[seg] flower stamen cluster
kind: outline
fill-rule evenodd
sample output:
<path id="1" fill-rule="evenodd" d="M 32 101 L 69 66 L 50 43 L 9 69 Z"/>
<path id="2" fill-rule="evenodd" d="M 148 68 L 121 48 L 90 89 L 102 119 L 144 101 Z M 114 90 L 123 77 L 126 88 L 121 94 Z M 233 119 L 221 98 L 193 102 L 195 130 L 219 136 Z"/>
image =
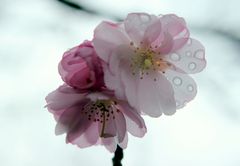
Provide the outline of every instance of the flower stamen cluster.
<path id="1" fill-rule="evenodd" d="M 158 46 L 155 46 L 154 49 L 151 45 L 147 47 L 142 46 L 140 47 L 136 46 L 133 42 L 130 42 L 130 45 L 133 50 L 134 54 L 131 58 L 131 62 L 130 67 L 132 71 L 132 75 L 136 75 L 136 73 L 140 73 L 140 79 L 143 79 L 144 75 L 149 75 L 150 72 L 158 71 L 163 73 L 164 74 L 166 69 L 170 68 L 172 65 L 171 63 L 164 59 L 160 52 L 157 50 Z M 142 45 L 143 43 L 144 42 L 139 43 Z M 154 78 L 154 81 L 156 81 L 156 78 Z"/>

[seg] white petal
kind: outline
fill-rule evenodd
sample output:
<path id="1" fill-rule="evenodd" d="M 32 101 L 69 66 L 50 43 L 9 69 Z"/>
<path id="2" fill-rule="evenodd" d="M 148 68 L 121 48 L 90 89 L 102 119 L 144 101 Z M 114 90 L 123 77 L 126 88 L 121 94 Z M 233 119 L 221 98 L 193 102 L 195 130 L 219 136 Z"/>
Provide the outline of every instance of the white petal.
<path id="1" fill-rule="evenodd" d="M 205 55 L 205 50 L 201 43 L 198 41 L 193 39 L 189 39 L 189 41 L 180 49 L 174 53 L 169 54 L 165 56 L 166 60 L 174 64 L 174 65 L 182 70 L 187 73 L 196 73 L 201 71 L 205 68 L 206 64 Z"/>
<path id="2" fill-rule="evenodd" d="M 104 79 L 105 85 L 106 85 L 108 89 L 114 90 L 115 92 L 116 97 L 120 99 L 124 99 L 125 97 L 124 87 L 120 79 L 120 74 L 113 75 L 110 71 L 108 66 L 106 66 L 102 69 L 104 69 Z M 120 70 L 119 71 L 120 73 Z"/>
<path id="3" fill-rule="evenodd" d="M 174 96 L 173 89 L 171 85 L 167 79 L 162 74 L 154 73 L 153 74 L 144 76 L 142 80 L 139 81 L 138 94 L 138 98 L 141 111 L 142 111 L 148 115 L 154 117 L 158 117 L 163 113 L 166 115 L 171 115 L 175 113 L 176 111 L 176 106 Z M 153 81 L 155 77 L 156 81 Z"/>
<path id="4" fill-rule="evenodd" d="M 139 137 L 143 137 L 145 134 L 147 130 L 143 119 L 137 111 L 132 108 L 127 104 L 121 104 L 122 109 L 120 110 L 124 113 L 126 121 L 127 128 L 128 132 L 129 132 L 134 136 Z"/>
<path id="5" fill-rule="evenodd" d="M 191 77 L 186 74 L 177 72 L 172 70 L 166 70 L 165 74 L 172 85 L 174 90 L 174 94 L 176 102 L 177 109 L 184 107 L 186 103 L 190 101 L 196 96 L 197 90 L 197 86 L 195 82 Z"/>
<path id="6" fill-rule="evenodd" d="M 119 142 L 119 146 L 123 149 L 126 149 L 128 142 L 128 134 L 126 132 L 126 134 L 123 141 L 120 143 Z"/>
<path id="7" fill-rule="evenodd" d="M 159 38 L 159 37 L 161 33 L 161 23 L 159 19 L 154 19 L 152 22 L 145 31 L 143 38 L 143 42 L 147 44 L 148 45 L 149 45 L 153 42 L 158 38 Z"/>
<path id="8" fill-rule="evenodd" d="M 187 30 L 188 32 L 186 25 L 186 24 L 184 19 L 173 14 L 166 14 L 168 15 L 163 15 L 160 19 L 162 23 L 163 29 L 165 31 L 166 31 L 171 34 L 174 38 L 175 40 L 175 38 L 179 38 L 181 36 L 181 32 L 185 31 Z M 189 33 L 187 33 L 185 37 L 188 37 L 189 35 Z"/>
<path id="9" fill-rule="evenodd" d="M 138 94 L 137 90 L 137 85 L 138 77 L 137 76 L 132 74 L 131 71 L 131 70 L 128 64 L 126 64 L 122 66 L 121 71 L 121 80 L 124 86 L 125 94 L 128 101 L 130 105 L 138 110 L 139 107 L 138 102 L 137 96 Z"/>
<path id="10" fill-rule="evenodd" d="M 146 13 L 130 13 L 132 14 L 128 14 L 127 18 L 124 20 L 124 24 L 126 31 L 131 39 L 131 40 L 137 44 L 138 44 L 142 41 L 146 30 L 157 18 L 156 16 L 150 15 Z"/>
<path id="11" fill-rule="evenodd" d="M 163 34 L 163 39 L 159 48 L 155 49 L 162 54 L 166 54 L 170 52 L 171 51 L 173 47 L 173 42 L 174 44 L 172 36 L 168 33 L 167 32 Z"/>
<path id="12" fill-rule="evenodd" d="M 93 41 L 94 47 L 97 53 L 104 61 L 108 62 L 109 57 L 110 57 L 113 50 L 118 46 L 122 44 L 130 43 L 126 35 L 120 26 L 116 24 L 112 24 L 107 22 L 101 22 L 96 28 L 94 32 L 94 37 Z"/>
<path id="13" fill-rule="evenodd" d="M 108 150 L 111 152 L 115 152 L 116 148 L 117 148 L 117 144 L 116 139 L 115 137 L 110 137 L 112 138 L 103 138 L 101 139 L 102 143 L 106 148 Z"/>
<path id="14" fill-rule="evenodd" d="M 91 92 L 93 93 L 88 93 L 90 94 L 86 95 L 86 99 L 87 98 L 91 99 L 91 101 L 104 100 L 108 100 L 109 98 L 109 96 L 103 93 L 99 92 Z"/>
<path id="15" fill-rule="evenodd" d="M 113 52 L 111 57 L 109 59 L 109 67 L 111 72 L 116 75 L 117 74 L 119 73 L 119 68 L 122 68 L 122 64 L 127 65 L 125 64 L 129 64 L 130 67 L 130 63 L 131 57 L 133 57 L 135 55 L 134 51 L 129 45 L 123 44 L 125 45 L 121 45 L 117 47 L 116 48 Z"/>
<path id="16" fill-rule="evenodd" d="M 78 93 L 72 88 L 66 85 L 62 85 L 57 89 L 49 94 L 48 95 L 46 98 L 48 110 L 49 109 L 53 111 L 60 111 L 69 107 L 82 100 L 86 95 L 86 93 Z"/>
<path id="17" fill-rule="evenodd" d="M 123 140 L 126 134 L 126 121 L 124 117 L 122 112 L 121 111 L 117 112 L 115 110 L 115 119 L 116 129 L 118 134 L 117 138 L 118 136 L 118 141 L 120 144 Z"/>

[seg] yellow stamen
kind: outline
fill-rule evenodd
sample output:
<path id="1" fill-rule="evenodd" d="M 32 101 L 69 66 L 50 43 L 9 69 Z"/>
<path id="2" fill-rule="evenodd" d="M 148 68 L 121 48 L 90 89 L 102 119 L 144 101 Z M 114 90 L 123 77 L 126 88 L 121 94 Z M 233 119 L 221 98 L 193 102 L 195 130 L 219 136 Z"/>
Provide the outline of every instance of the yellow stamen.
<path id="1" fill-rule="evenodd" d="M 144 62 L 144 67 L 148 68 L 152 66 L 152 63 L 150 59 L 145 59 Z"/>

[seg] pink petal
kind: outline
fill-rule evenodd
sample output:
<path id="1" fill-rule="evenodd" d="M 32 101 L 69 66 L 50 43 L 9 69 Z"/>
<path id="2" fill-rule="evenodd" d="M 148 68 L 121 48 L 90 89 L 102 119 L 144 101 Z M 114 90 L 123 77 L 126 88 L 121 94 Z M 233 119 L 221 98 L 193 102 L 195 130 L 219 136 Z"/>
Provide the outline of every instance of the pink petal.
<path id="1" fill-rule="evenodd" d="M 163 113 L 166 115 L 171 115 L 175 113 L 176 111 L 176 106 L 175 102 L 173 89 L 171 85 L 167 79 L 161 73 L 157 74 L 153 73 L 151 75 L 147 75 L 143 77 L 143 79 L 139 81 L 138 94 L 138 98 L 141 111 L 153 117 L 158 117 Z M 156 78 L 156 81 L 154 81 L 154 78 Z"/>
<path id="2" fill-rule="evenodd" d="M 173 14 L 169 14 L 167 15 L 163 15 L 160 19 L 163 27 L 163 31 L 168 33 L 175 38 L 178 38 L 178 35 L 182 34 L 180 33 L 186 30 L 188 31 L 186 25 L 186 24 L 183 18 L 181 18 Z M 189 35 L 189 33 L 186 33 L 187 36 L 185 36 L 186 39 Z"/>
<path id="3" fill-rule="evenodd" d="M 174 94 L 176 102 L 177 109 L 184 107 L 186 103 L 190 101 L 196 96 L 197 90 L 197 86 L 195 82 L 191 77 L 186 74 L 181 73 L 171 70 L 166 70 L 165 75 L 166 75 L 174 90 Z"/>
<path id="4" fill-rule="evenodd" d="M 59 72 L 61 76 L 62 75 L 61 72 L 63 70 L 70 71 L 79 70 L 83 70 L 81 69 L 87 67 L 86 61 L 80 56 L 76 56 L 80 53 L 77 54 L 77 50 L 80 48 L 77 46 L 66 52 L 65 53 L 63 56 L 63 57 L 58 67 L 60 67 L 60 68 Z"/>
<path id="5" fill-rule="evenodd" d="M 181 39 L 177 39 L 173 40 L 173 47 L 172 45 L 171 53 L 176 51 L 181 48 L 187 43 L 188 39 L 189 38 L 179 38 Z"/>
<path id="6" fill-rule="evenodd" d="M 189 32 L 186 26 L 186 24 L 183 18 L 181 18 L 173 14 L 168 14 L 170 15 L 164 15 L 159 19 L 161 20 L 163 33 L 166 33 L 170 35 L 172 39 L 171 45 L 171 49 L 167 51 L 163 51 L 161 52 L 161 49 L 160 52 L 162 53 L 164 54 L 175 51 L 183 46 L 187 41 L 189 37 Z M 163 41 L 163 43 L 167 43 L 165 42 Z M 166 40 L 165 38 L 164 40 Z"/>
<path id="7" fill-rule="evenodd" d="M 161 23 L 159 19 L 154 20 L 150 25 L 149 25 L 145 31 L 143 38 L 143 43 L 147 43 L 144 45 L 151 45 L 151 43 L 155 41 L 158 37 L 159 39 L 159 37 L 161 33 Z"/>
<path id="8" fill-rule="evenodd" d="M 108 121 L 104 121 L 106 122 L 104 123 L 99 124 L 99 132 L 100 136 L 105 138 L 114 137 L 117 135 L 117 130 L 118 130 L 116 125 L 113 119 L 109 119 Z"/>
<path id="9" fill-rule="evenodd" d="M 76 145 L 80 148 L 84 148 L 89 147 L 93 145 L 95 145 L 89 142 L 88 141 L 86 137 L 86 134 L 84 133 L 71 142 L 70 143 L 74 145 Z"/>
<path id="10" fill-rule="evenodd" d="M 118 112 L 116 112 L 115 115 L 115 121 L 117 133 L 118 135 L 117 134 L 118 142 L 120 143 L 122 142 L 126 134 L 126 121 L 124 117 L 122 112 L 120 111 Z"/>
<path id="11" fill-rule="evenodd" d="M 99 78 L 97 81 L 99 82 L 96 83 L 96 78 L 101 76 L 99 72 L 101 72 L 101 68 L 96 68 L 95 70 L 95 66 L 100 66 L 100 60 L 98 59 L 91 42 L 90 41 L 86 41 L 81 44 L 65 52 L 61 61 L 58 66 L 59 72 L 64 82 L 65 82 L 69 85 L 75 88 L 81 89 L 85 89 L 93 87 L 95 84 L 99 83 L 100 83 Z"/>
<path id="12" fill-rule="evenodd" d="M 129 61 L 131 57 L 132 57 L 134 53 L 129 46 L 123 45 L 115 49 L 115 50 L 109 60 L 109 65 L 105 65 L 103 66 L 104 70 L 104 78 L 106 86 L 110 89 L 115 90 L 116 97 L 117 97 L 120 99 L 124 99 L 125 97 L 124 91 L 125 87 L 124 88 L 123 83 L 121 77 L 121 68 L 125 68 L 125 67 L 131 71 Z M 129 71 L 127 71 L 128 73 L 129 75 Z"/>
<path id="13" fill-rule="evenodd" d="M 159 48 L 158 46 L 157 52 L 160 52 L 160 54 L 166 54 L 170 52 L 172 50 L 173 46 L 173 40 L 172 36 L 168 33 L 166 33 L 168 32 L 164 33 L 162 42 L 161 43 Z"/>
<path id="14" fill-rule="evenodd" d="M 74 121 L 73 121 L 71 126 L 70 129 L 72 129 L 68 131 L 66 141 L 67 143 L 72 142 L 83 134 L 86 130 L 93 122 L 87 119 L 87 117 L 83 115 L 78 115 L 80 116 L 76 116 Z M 81 112 L 81 109 L 78 111 Z"/>
<path id="15" fill-rule="evenodd" d="M 115 138 L 116 137 L 113 137 L 109 138 L 102 138 L 102 143 L 106 148 L 108 150 L 111 152 L 115 152 L 116 148 L 117 148 L 117 144 Z"/>
<path id="16" fill-rule="evenodd" d="M 69 108 L 65 108 L 67 109 L 63 112 L 58 120 L 57 124 L 55 128 L 55 134 L 57 135 L 62 134 L 66 132 L 67 132 L 72 129 L 79 119 L 84 121 L 84 118 L 86 118 L 81 115 L 81 110 L 85 104 L 81 104 L 79 105 L 73 106 Z"/>
<path id="17" fill-rule="evenodd" d="M 128 134 L 126 134 L 123 141 L 122 142 L 118 144 L 122 149 L 126 149 L 127 148 L 128 140 Z"/>
<path id="18" fill-rule="evenodd" d="M 129 47 L 131 46 L 124 44 L 126 45 L 121 45 L 116 48 L 112 54 L 112 55 L 109 59 L 109 66 L 110 70 L 113 74 L 117 75 L 118 72 L 119 74 L 119 68 L 122 68 L 122 64 L 123 65 L 129 64 L 128 68 L 130 66 L 129 62 L 131 59 L 131 57 L 135 55 L 134 50 Z"/>
<path id="19" fill-rule="evenodd" d="M 67 83 L 72 86 L 80 89 L 84 89 L 85 87 L 85 89 L 91 87 L 96 83 L 95 74 L 92 70 L 91 72 L 87 66 L 86 68 L 82 69 L 80 70 L 82 71 L 78 71 L 72 74 L 73 75 L 68 75 L 68 78 L 66 78 L 70 81 L 64 81 Z"/>
<path id="20" fill-rule="evenodd" d="M 143 119 L 137 111 L 132 108 L 127 104 L 126 103 L 122 103 L 121 106 L 122 107 L 121 111 L 124 113 L 126 121 L 127 129 L 127 131 L 131 133 L 134 136 L 139 137 L 143 137 L 145 134 L 147 130 Z"/>
<path id="21" fill-rule="evenodd" d="M 96 51 L 100 58 L 101 58 L 106 62 L 108 62 L 109 57 L 114 49 L 118 46 L 122 44 L 128 44 L 130 43 L 126 35 L 119 26 L 114 26 L 109 23 L 105 22 L 103 22 L 97 26 L 94 32 L 94 37 L 93 41 L 94 47 Z"/>
<path id="22" fill-rule="evenodd" d="M 77 138 L 70 143 L 78 145 L 81 148 L 83 148 L 91 146 L 96 144 L 99 138 L 98 125 L 98 123 L 91 123 L 91 124 L 82 135 Z"/>
<path id="23" fill-rule="evenodd" d="M 116 91 L 115 92 L 116 97 L 120 99 L 124 99 L 125 97 L 124 91 L 124 87 L 120 79 L 120 74 L 113 75 L 110 71 L 108 66 L 104 66 L 106 67 L 103 67 L 104 73 L 104 77 L 105 85 L 106 85 L 108 89 Z"/>
<path id="24" fill-rule="evenodd" d="M 100 124 L 96 123 L 92 123 L 90 127 L 86 130 L 85 135 L 87 139 L 87 140 L 89 143 L 94 145 L 94 143 L 95 145 L 99 137 L 98 126 Z"/>
<path id="25" fill-rule="evenodd" d="M 124 21 L 124 23 L 125 29 L 127 33 L 133 42 L 139 45 L 142 40 L 143 40 L 145 33 L 146 32 L 147 34 L 151 34 L 151 37 L 149 38 L 153 37 L 152 34 L 156 34 L 155 31 L 156 33 L 155 29 L 153 30 L 152 26 L 149 30 L 148 28 L 150 25 L 154 25 L 153 24 L 157 18 L 156 16 L 150 15 L 146 13 L 130 13 L 132 14 L 128 14 L 127 18 Z M 147 33 L 146 31 L 148 29 L 148 31 Z M 147 37 L 146 35 L 145 37 Z M 153 32 L 155 33 L 152 33 Z"/>
<path id="26" fill-rule="evenodd" d="M 185 47 L 183 47 L 174 53 L 170 54 L 169 54 L 165 56 L 166 60 L 174 64 L 174 65 L 182 70 L 187 73 L 196 73 L 201 71 L 205 68 L 206 64 L 205 55 L 205 50 L 201 43 L 198 41 L 194 39 L 189 39 L 188 43 L 183 46 Z"/>
<path id="27" fill-rule="evenodd" d="M 47 108 L 51 111 L 59 111 L 63 109 L 65 109 L 73 105 L 78 102 L 86 96 L 86 93 L 79 93 L 70 87 L 66 85 L 62 85 L 57 89 L 49 94 L 48 95 L 45 99 L 47 103 Z"/>

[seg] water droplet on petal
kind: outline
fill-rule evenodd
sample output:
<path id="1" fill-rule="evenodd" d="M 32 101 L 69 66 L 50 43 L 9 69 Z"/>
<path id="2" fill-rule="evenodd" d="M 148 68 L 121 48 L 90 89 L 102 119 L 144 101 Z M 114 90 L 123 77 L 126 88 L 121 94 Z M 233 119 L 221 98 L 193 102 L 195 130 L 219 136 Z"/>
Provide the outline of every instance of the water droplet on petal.
<path id="1" fill-rule="evenodd" d="M 194 57 L 195 57 L 199 59 L 203 59 L 204 57 L 204 50 L 199 50 L 195 52 Z"/>
<path id="2" fill-rule="evenodd" d="M 192 52 L 190 51 L 186 51 L 185 55 L 186 53 L 186 56 L 190 57 L 192 54 Z"/>
<path id="3" fill-rule="evenodd" d="M 170 55 L 171 60 L 175 61 L 179 61 L 180 60 L 180 56 L 178 54 L 174 53 Z"/>
<path id="4" fill-rule="evenodd" d="M 174 85 L 180 86 L 182 83 L 182 82 L 181 78 L 177 77 L 174 77 L 173 81 Z"/>
<path id="5" fill-rule="evenodd" d="M 187 88 L 188 91 L 191 92 L 194 90 L 193 86 L 192 85 L 188 85 Z"/>
<path id="6" fill-rule="evenodd" d="M 195 70 L 196 68 L 196 63 L 192 62 L 190 64 L 189 62 L 188 68 L 191 70 Z"/>

